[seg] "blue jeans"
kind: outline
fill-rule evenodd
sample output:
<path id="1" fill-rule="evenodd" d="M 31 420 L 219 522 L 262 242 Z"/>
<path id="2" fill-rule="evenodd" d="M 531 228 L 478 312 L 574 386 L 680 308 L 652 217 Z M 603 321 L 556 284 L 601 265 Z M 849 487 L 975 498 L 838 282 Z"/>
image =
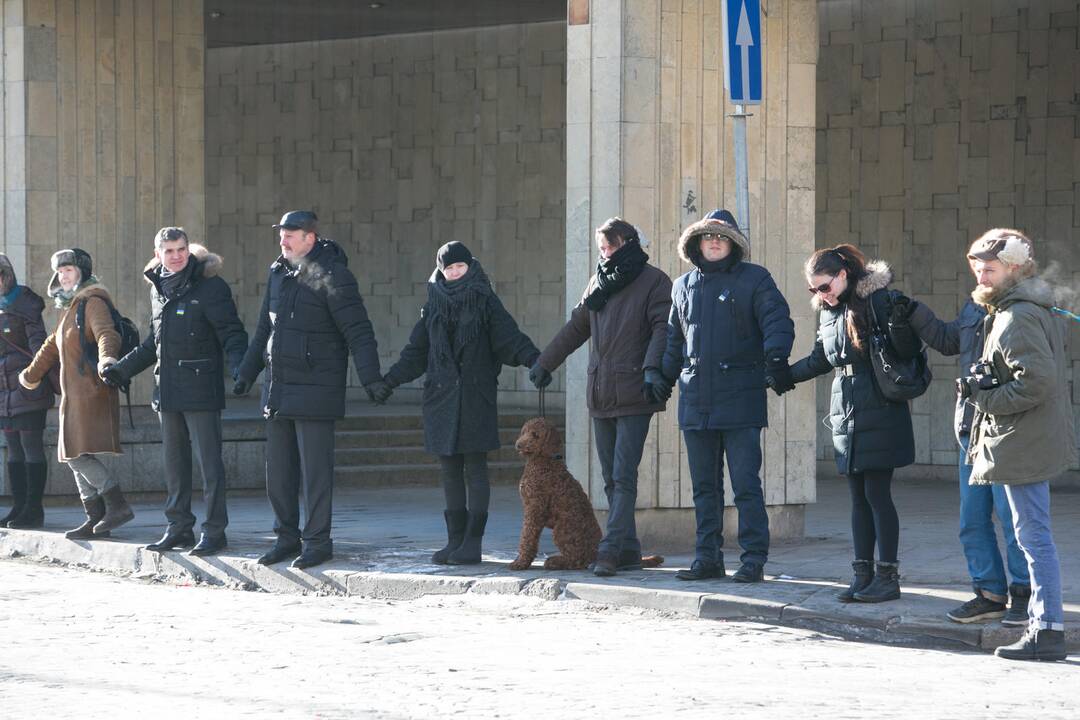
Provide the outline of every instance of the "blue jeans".
<path id="1" fill-rule="evenodd" d="M 1000 597 L 1007 597 L 1008 585 L 1005 568 L 999 548 L 993 518 L 996 513 L 1002 529 L 1009 575 L 1013 583 L 1026 586 L 1030 583 L 1026 558 L 1016 541 L 1012 513 L 1003 485 L 969 485 L 973 466 L 964 463 L 969 441 L 969 436 L 961 436 L 962 449 L 959 462 L 960 513 L 959 534 L 975 594 L 989 593 Z"/>
<path id="2" fill-rule="evenodd" d="M 636 533 L 635 511 L 637 491 L 638 469 L 652 418 L 651 414 L 609 418 L 593 418 L 594 435 L 609 507 L 605 533 L 598 547 L 598 553 L 618 557 L 622 552 L 641 554 L 641 545 Z"/>
<path id="3" fill-rule="evenodd" d="M 764 565 L 767 559 L 770 538 L 767 514 L 759 475 L 762 459 L 760 428 L 741 428 L 728 430 L 683 430 L 693 487 L 696 521 L 696 558 L 707 564 L 722 563 L 724 498 L 723 473 L 725 453 L 729 464 L 734 500 L 738 513 L 738 541 L 742 549 L 741 562 Z"/>
<path id="4" fill-rule="evenodd" d="M 1005 490 L 1013 513 L 1015 533 L 1020 547 L 1026 556 L 1032 588 L 1032 595 L 1028 607 L 1030 622 L 1039 629 L 1064 630 L 1060 565 L 1051 530 L 1049 482 L 1044 482 L 1020 485 L 1005 485 Z"/>

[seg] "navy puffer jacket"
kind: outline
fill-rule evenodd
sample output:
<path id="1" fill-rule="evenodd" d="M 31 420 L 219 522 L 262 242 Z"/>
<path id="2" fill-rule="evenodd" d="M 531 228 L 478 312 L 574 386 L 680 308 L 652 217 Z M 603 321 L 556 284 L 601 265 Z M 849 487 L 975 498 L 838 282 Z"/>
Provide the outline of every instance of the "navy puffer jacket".
<path id="1" fill-rule="evenodd" d="M 729 429 L 768 426 L 765 368 L 765 358 L 789 358 L 794 338 L 794 328 L 788 304 L 766 268 L 749 262 L 749 245 L 740 232 L 718 221 L 707 219 L 688 227 L 680 240 L 679 253 L 687 262 L 694 262 L 701 257 L 691 246 L 706 232 L 719 232 L 732 241 L 741 257 L 727 268 L 710 272 L 695 269 L 677 278 L 673 284 L 672 300 L 663 370 L 666 377 L 679 379 L 679 422 L 682 430 Z"/>

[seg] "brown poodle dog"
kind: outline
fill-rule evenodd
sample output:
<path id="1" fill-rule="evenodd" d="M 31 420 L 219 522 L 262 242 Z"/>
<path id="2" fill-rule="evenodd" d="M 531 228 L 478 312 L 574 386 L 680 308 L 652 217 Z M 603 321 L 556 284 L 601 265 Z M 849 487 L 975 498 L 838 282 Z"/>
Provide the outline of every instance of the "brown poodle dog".
<path id="1" fill-rule="evenodd" d="M 594 562 L 602 533 L 586 493 L 569 471 L 561 457 L 561 437 L 556 427 L 543 418 L 534 418 L 525 423 L 514 447 L 527 460 L 519 486 L 524 515 L 517 558 L 508 566 L 512 570 L 523 570 L 530 567 L 537 553 L 539 538 L 544 528 L 551 528 L 554 542 L 561 554 L 548 557 L 543 565 L 546 570 L 584 569 Z M 643 557 L 643 567 L 656 567 L 663 562 L 662 556 Z"/>

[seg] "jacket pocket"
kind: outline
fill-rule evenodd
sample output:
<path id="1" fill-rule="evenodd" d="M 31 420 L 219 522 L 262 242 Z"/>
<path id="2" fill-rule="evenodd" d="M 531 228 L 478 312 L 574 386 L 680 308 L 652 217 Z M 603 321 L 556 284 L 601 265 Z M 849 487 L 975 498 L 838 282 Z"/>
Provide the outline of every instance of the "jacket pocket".
<path id="1" fill-rule="evenodd" d="M 181 360 L 177 361 L 177 366 L 182 369 L 194 374 L 197 377 L 208 377 L 216 372 L 216 363 L 211 359 L 190 359 L 188 360 Z"/>
<path id="2" fill-rule="evenodd" d="M 632 364 L 615 364 L 614 370 L 615 405 L 620 408 L 637 405 L 645 404 L 643 372 L 641 366 Z"/>

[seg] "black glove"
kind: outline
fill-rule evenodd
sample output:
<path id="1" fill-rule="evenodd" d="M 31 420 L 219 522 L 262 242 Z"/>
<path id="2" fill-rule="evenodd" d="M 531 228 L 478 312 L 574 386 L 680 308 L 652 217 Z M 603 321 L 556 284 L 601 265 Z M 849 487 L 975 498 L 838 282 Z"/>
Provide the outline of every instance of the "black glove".
<path id="1" fill-rule="evenodd" d="M 538 390 L 545 388 L 552 382 L 552 377 L 551 373 L 540 365 L 538 360 L 532 366 L 529 373 L 529 379 Z"/>
<path id="2" fill-rule="evenodd" d="M 896 325 L 906 324 L 910 318 L 917 303 L 901 293 L 897 292 L 893 295 L 892 304 L 889 320 L 891 324 Z"/>
<path id="3" fill-rule="evenodd" d="M 249 381 L 241 378 L 236 380 L 232 390 L 233 395 L 238 396 L 242 396 L 247 394 L 251 388 L 252 383 Z"/>
<path id="4" fill-rule="evenodd" d="M 654 404 L 662 404 L 669 400 L 672 394 L 672 383 L 669 382 L 658 369 L 649 367 L 644 369 L 644 385 L 643 389 L 644 395 L 647 401 Z"/>
<path id="5" fill-rule="evenodd" d="M 389 399 L 393 392 L 393 388 L 389 383 L 381 379 L 365 386 L 368 396 L 375 404 L 380 405 L 384 404 Z"/>
<path id="6" fill-rule="evenodd" d="M 123 387 L 125 383 L 124 379 L 121 373 L 114 364 L 103 370 L 100 376 L 104 383 L 109 387 L 118 389 Z"/>
<path id="7" fill-rule="evenodd" d="M 782 357 L 773 357 L 766 360 L 766 384 L 779 396 L 795 388 L 795 382 L 787 359 Z"/>

